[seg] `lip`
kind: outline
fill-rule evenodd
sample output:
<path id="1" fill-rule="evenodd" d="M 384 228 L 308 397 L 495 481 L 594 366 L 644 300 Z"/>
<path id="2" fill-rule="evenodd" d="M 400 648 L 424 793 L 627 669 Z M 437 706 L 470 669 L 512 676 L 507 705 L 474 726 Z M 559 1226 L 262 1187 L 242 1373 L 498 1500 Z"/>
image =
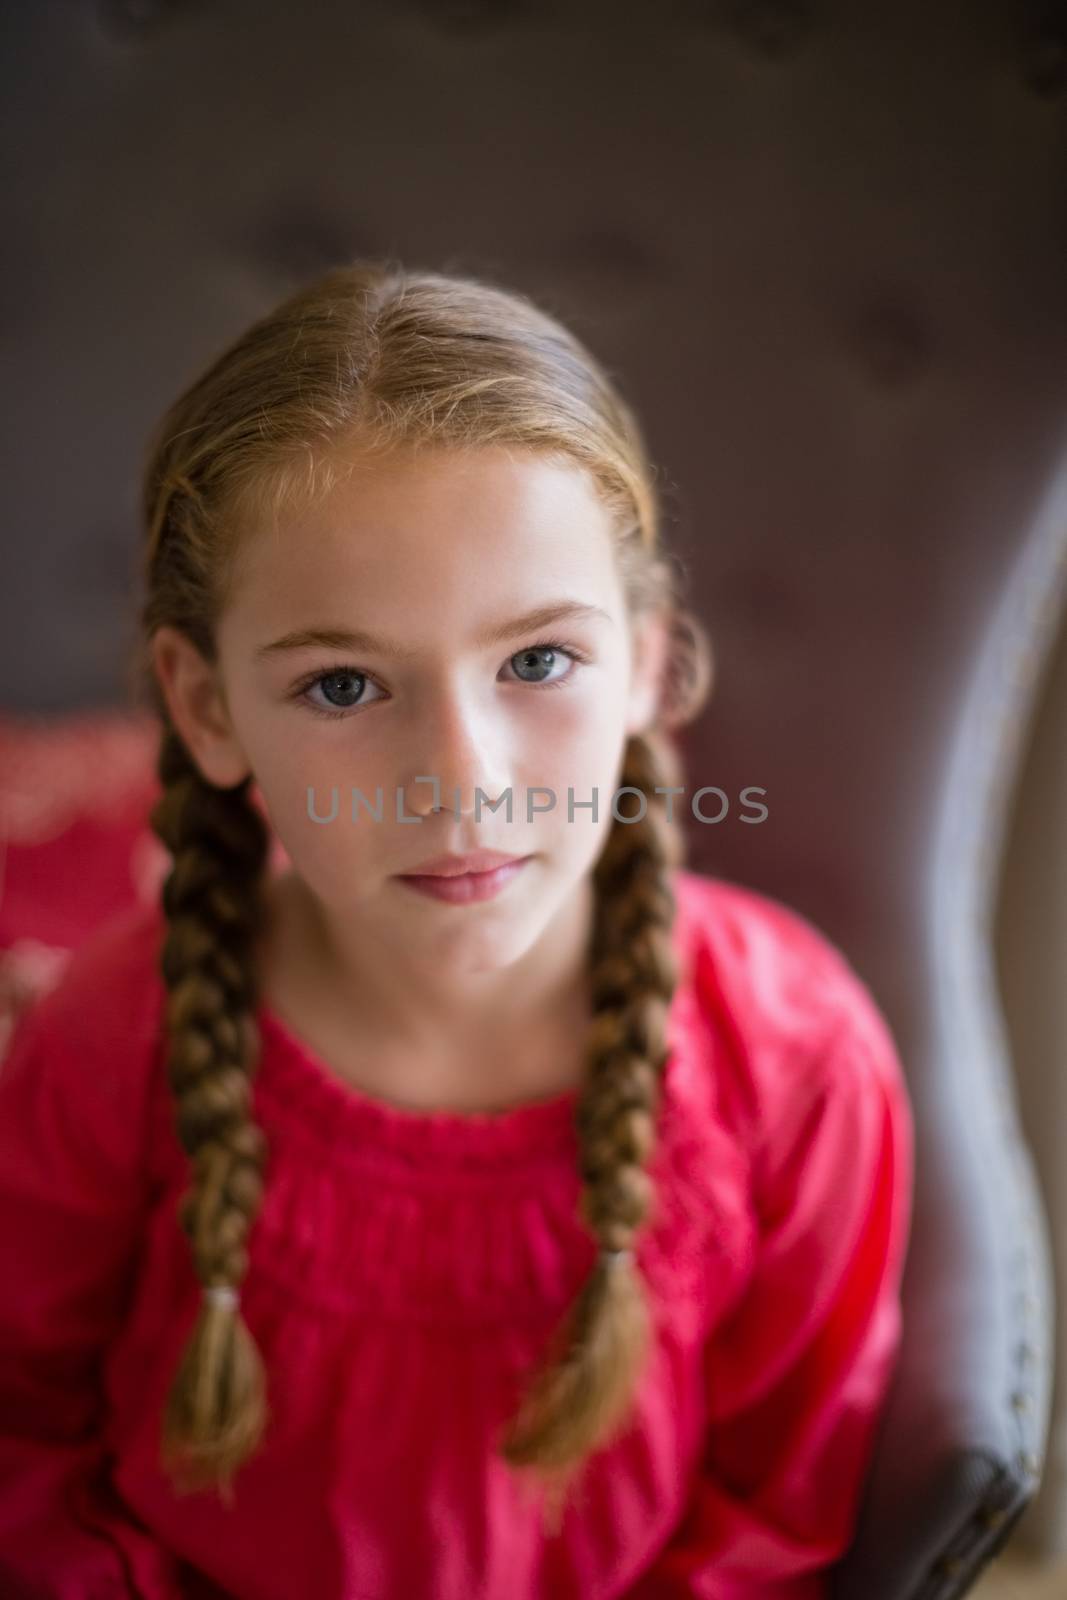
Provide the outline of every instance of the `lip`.
<path id="1" fill-rule="evenodd" d="M 487 873 L 501 866 L 517 862 L 527 858 L 487 849 L 482 849 L 465 854 L 441 855 L 418 864 L 411 872 L 398 875 L 406 877 L 454 877 L 469 874 Z"/>
<path id="2" fill-rule="evenodd" d="M 452 874 L 409 874 L 397 875 L 397 881 L 417 893 L 452 904 L 469 904 L 484 901 L 496 896 L 518 875 L 533 857 L 506 857 L 501 864 L 487 871 Z"/>

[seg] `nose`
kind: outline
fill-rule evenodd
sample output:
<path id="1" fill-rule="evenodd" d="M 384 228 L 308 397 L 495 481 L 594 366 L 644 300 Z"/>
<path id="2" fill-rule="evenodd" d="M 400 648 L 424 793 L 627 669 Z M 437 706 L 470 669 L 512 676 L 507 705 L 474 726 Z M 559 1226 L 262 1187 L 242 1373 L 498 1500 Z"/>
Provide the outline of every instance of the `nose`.
<path id="1" fill-rule="evenodd" d="M 507 764 L 503 749 L 504 731 L 490 709 L 476 703 L 475 695 L 458 689 L 439 694 L 425 710 L 424 734 L 413 737 L 412 748 L 420 753 L 418 768 L 403 782 L 404 807 L 409 815 L 426 816 L 439 811 L 461 816 L 474 816 L 477 790 L 482 792 L 481 813 L 484 818 L 488 802 L 496 802 L 508 789 Z"/>

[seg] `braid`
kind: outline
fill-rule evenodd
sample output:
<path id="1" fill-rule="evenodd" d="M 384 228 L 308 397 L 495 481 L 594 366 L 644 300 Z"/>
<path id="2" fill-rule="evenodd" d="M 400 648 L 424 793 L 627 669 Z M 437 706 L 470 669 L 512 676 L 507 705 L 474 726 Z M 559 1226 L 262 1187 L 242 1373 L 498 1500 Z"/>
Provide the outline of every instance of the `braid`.
<path id="1" fill-rule="evenodd" d="M 228 791 L 217 788 L 203 778 L 165 714 L 157 770 L 164 789 L 149 819 L 174 861 L 161 893 L 168 923 L 160 964 L 168 992 L 169 1079 L 177 1102 L 177 1134 L 193 1165 L 193 1181 L 180 1202 L 179 1220 L 189 1239 L 197 1273 L 206 1291 L 170 1392 L 163 1427 L 162 1462 L 184 1489 L 218 1483 L 229 1502 L 233 1472 L 258 1444 L 266 1422 L 264 1371 L 254 1342 L 237 1308 L 237 1291 L 247 1269 L 246 1238 L 261 1202 L 265 1139 L 251 1117 L 251 1073 L 258 1054 L 254 1023 L 256 979 L 251 950 L 269 844 L 268 830 L 247 796 L 250 778 Z"/>
<path id="2" fill-rule="evenodd" d="M 554 1351 L 528 1391 L 501 1451 L 511 1465 L 538 1467 L 549 1490 L 545 1505 L 550 1524 L 557 1530 L 565 1493 L 586 1455 L 614 1435 L 629 1405 L 650 1343 L 650 1313 L 633 1254 L 634 1239 L 651 1208 L 654 1190 L 644 1165 L 653 1147 L 662 1071 L 667 1055 L 666 1022 L 679 974 L 671 940 L 675 906 L 669 872 L 684 859 L 684 837 L 677 822 L 668 819 L 665 796 L 654 790 L 677 785 L 679 771 L 674 751 L 663 733 L 649 731 L 628 740 L 621 783 L 641 791 L 632 808 L 621 794 L 615 811 L 641 820 L 615 821 L 594 871 L 596 903 L 590 960 L 593 1012 L 586 1071 L 577 1111 L 583 1185 L 580 1211 L 601 1245 L 597 1260 L 557 1333 Z"/>

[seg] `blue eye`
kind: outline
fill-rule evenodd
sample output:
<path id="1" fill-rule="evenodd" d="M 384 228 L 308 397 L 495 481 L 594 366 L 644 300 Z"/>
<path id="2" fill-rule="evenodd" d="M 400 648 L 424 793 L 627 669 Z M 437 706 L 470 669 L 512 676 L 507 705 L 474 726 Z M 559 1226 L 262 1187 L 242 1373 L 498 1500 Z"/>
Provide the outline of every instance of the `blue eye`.
<path id="1" fill-rule="evenodd" d="M 509 658 L 511 662 L 544 654 L 555 655 L 569 659 L 571 663 L 583 663 L 589 659 L 581 652 L 557 642 L 547 642 L 529 646 Z M 574 676 L 573 666 L 563 676 L 552 679 L 520 679 L 523 683 L 528 683 L 533 687 L 556 688 L 565 686 Z"/>
<path id="2" fill-rule="evenodd" d="M 363 697 L 363 687 L 372 681 L 369 677 L 350 666 L 336 666 L 316 675 L 299 686 L 294 696 L 316 714 L 327 717 L 344 717 L 367 702 Z M 323 685 L 323 691 L 329 701 L 331 695 L 337 694 L 343 703 L 338 705 L 331 702 L 325 706 L 305 698 L 310 691 Z M 354 692 L 351 687 L 353 683 L 357 686 Z M 346 698 L 354 693 L 355 698 Z"/>
<path id="3" fill-rule="evenodd" d="M 292 698 L 317 715 L 332 718 L 344 717 L 374 702 L 365 699 L 364 686 L 375 683 L 371 677 L 350 664 L 338 663 L 303 680 L 292 690 Z M 509 658 L 509 663 L 525 659 L 529 666 L 532 657 L 534 670 L 539 667 L 536 658 L 540 655 L 558 656 L 569 660 L 572 665 L 568 672 L 554 678 L 519 678 L 513 680 L 535 689 L 560 689 L 570 684 L 576 675 L 577 666 L 587 664 L 590 658 L 584 651 L 557 641 L 544 641 L 526 647 Z M 310 691 L 321 686 L 325 697 L 336 696 L 345 703 L 323 705 L 308 698 Z"/>

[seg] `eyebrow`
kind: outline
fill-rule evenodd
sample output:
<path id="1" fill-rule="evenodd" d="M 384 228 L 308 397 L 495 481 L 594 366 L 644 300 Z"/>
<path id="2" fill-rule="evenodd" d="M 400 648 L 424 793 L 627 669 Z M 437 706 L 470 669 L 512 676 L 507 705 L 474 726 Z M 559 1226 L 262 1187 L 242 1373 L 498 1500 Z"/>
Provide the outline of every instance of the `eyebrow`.
<path id="1" fill-rule="evenodd" d="M 355 650 L 390 657 L 399 661 L 413 660 L 419 650 L 363 631 L 326 627 L 293 630 L 256 650 L 256 658 L 262 658 L 310 647 Z M 546 604 L 516 618 L 489 626 L 475 641 L 476 647 L 487 647 L 525 632 L 534 631 L 560 621 L 601 620 L 612 621 L 610 614 L 600 606 L 574 601 L 561 601 Z"/>

